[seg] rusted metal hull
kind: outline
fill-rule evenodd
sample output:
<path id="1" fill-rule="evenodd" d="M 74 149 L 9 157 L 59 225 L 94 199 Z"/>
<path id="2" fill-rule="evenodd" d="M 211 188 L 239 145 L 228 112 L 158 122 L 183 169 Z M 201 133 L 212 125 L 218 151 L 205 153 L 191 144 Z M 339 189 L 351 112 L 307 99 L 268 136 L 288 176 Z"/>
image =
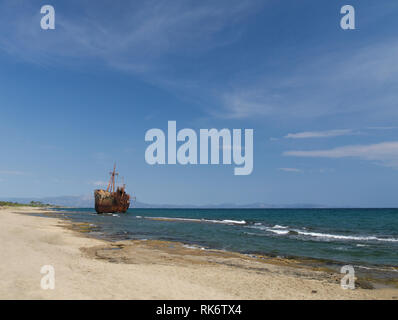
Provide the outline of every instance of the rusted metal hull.
<path id="1" fill-rule="evenodd" d="M 94 191 L 95 201 L 95 209 L 97 213 L 125 213 L 128 209 L 130 205 L 130 196 L 125 192 L 123 188 L 119 189 L 119 188 L 114 192 L 110 192 L 103 190 L 99 189 Z"/>

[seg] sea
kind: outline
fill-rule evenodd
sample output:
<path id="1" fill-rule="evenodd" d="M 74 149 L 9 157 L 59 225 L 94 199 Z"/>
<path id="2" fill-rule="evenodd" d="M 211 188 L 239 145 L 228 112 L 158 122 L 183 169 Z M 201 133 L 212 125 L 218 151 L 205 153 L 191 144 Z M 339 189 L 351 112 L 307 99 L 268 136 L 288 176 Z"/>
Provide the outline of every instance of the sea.
<path id="1" fill-rule="evenodd" d="M 310 258 L 342 264 L 351 264 L 364 268 L 385 267 L 398 273 L 398 209 L 140 209 L 134 208 L 123 214 L 97 214 L 92 208 L 57 208 L 55 214 L 76 222 L 86 222 L 92 226 L 92 235 L 115 241 L 133 239 L 147 240 L 151 239 L 176 241 L 202 249 L 214 249 L 238 252 L 248 254 L 292 258 Z"/>

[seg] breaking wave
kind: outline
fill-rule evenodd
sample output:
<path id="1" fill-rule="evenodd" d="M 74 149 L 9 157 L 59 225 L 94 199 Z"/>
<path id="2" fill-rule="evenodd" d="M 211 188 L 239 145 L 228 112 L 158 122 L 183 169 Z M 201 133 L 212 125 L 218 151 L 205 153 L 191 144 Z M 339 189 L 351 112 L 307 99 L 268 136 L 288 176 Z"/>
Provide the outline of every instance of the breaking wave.
<path id="1" fill-rule="evenodd" d="M 151 220 L 170 221 L 183 221 L 188 222 L 209 223 L 226 224 L 231 225 L 245 225 L 247 221 L 243 220 L 220 220 L 202 219 L 184 218 L 164 217 L 145 217 L 143 218 Z"/>
<path id="2" fill-rule="evenodd" d="M 231 220 L 227 219 L 223 220 L 207 219 L 182 218 L 174 217 L 146 217 L 138 216 L 136 217 L 150 220 L 169 221 L 184 222 L 207 223 L 221 224 L 242 226 L 259 230 L 274 234 L 278 236 L 302 236 L 326 241 L 331 240 L 354 241 L 370 241 L 393 242 L 398 242 L 398 238 L 386 237 L 385 238 L 372 235 L 367 236 L 357 235 L 345 235 L 317 232 L 310 232 L 304 227 L 299 229 L 277 224 L 272 226 L 267 226 L 259 222 L 247 222 L 244 220 Z"/>
<path id="3" fill-rule="evenodd" d="M 316 232 L 311 232 L 303 230 L 291 228 L 285 226 L 275 225 L 272 227 L 265 226 L 259 223 L 255 223 L 255 224 L 249 227 L 252 228 L 269 232 L 279 235 L 300 235 L 315 238 L 326 239 L 324 240 L 330 239 L 341 240 L 364 241 L 375 241 L 394 242 L 398 242 L 398 238 L 384 238 L 371 235 L 372 236 L 352 236 L 335 234 Z"/>
<path id="4" fill-rule="evenodd" d="M 344 240 L 365 241 L 379 241 L 394 242 L 398 242 L 398 239 L 392 238 L 382 238 L 374 236 L 350 236 L 331 234 L 312 232 L 304 232 L 299 230 L 295 230 L 297 233 L 303 235 L 307 236 L 323 238 L 327 238 L 340 240 Z"/>

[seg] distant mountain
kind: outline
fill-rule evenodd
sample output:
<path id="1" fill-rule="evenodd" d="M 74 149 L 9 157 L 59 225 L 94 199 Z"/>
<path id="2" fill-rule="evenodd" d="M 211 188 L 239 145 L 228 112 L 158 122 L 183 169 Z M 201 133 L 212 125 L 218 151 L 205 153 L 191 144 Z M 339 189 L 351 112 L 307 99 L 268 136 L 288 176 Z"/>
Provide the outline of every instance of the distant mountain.
<path id="1" fill-rule="evenodd" d="M 249 204 L 236 204 L 230 203 L 199 205 L 191 205 L 155 204 L 149 204 L 135 201 L 132 207 L 137 208 L 220 208 L 218 209 L 227 208 L 326 208 L 326 206 L 315 204 L 299 204 L 279 205 L 275 205 L 258 202 Z M 54 197 L 32 198 L 8 198 L 0 197 L 0 200 L 22 203 L 28 203 L 32 201 L 39 201 L 43 203 L 60 206 L 69 207 L 90 208 L 94 208 L 94 199 L 93 195 L 84 195 L 80 196 L 66 196 Z"/>

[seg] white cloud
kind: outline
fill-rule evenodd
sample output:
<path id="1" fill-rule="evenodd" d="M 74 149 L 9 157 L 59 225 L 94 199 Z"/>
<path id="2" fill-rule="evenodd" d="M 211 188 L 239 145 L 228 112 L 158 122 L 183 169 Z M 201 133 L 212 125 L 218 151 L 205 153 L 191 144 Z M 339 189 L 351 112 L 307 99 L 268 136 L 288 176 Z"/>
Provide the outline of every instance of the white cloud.
<path id="1" fill-rule="evenodd" d="M 300 64 L 291 66 L 290 70 L 283 74 L 275 73 L 258 76 L 254 74 L 249 81 L 245 77 L 241 83 L 235 80 L 226 90 L 218 90 L 218 100 L 222 108 L 216 115 L 220 117 L 241 119 L 265 116 L 274 116 L 290 118 L 316 118 L 335 115 L 350 114 L 359 117 L 369 117 L 376 114 L 379 119 L 388 119 L 393 115 L 397 115 L 398 92 L 394 89 L 398 84 L 398 41 L 394 39 L 384 39 L 376 43 L 361 46 L 342 52 L 330 52 L 314 58 L 311 54 L 308 58 L 301 57 Z"/>
<path id="2" fill-rule="evenodd" d="M 330 149 L 322 150 L 300 151 L 287 151 L 282 154 L 286 156 L 324 158 L 343 158 L 347 157 L 356 158 L 378 162 L 386 166 L 398 168 L 398 141 L 393 141 L 391 142 L 384 142 L 376 144 L 364 145 L 351 145 Z"/>
<path id="3" fill-rule="evenodd" d="M 108 182 L 102 181 L 95 181 L 91 183 L 93 185 L 97 187 L 103 187 L 108 185 Z"/>
<path id="4" fill-rule="evenodd" d="M 369 127 L 366 129 L 375 130 L 391 130 L 398 129 L 398 127 L 394 126 L 372 126 L 374 127 Z"/>
<path id="5" fill-rule="evenodd" d="M 254 13 L 259 1 L 247 2 L 236 0 L 224 0 L 218 1 L 204 0 L 199 2 L 191 0 L 161 1 L 157 0 L 141 1 L 125 1 L 120 5 L 116 5 L 111 1 L 105 1 L 99 5 L 93 5 L 91 1 L 69 0 L 70 6 L 74 8 L 73 12 L 66 10 L 56 10 L 56 29 L 52 32 L 43 32 L 39 26 L 41 16 L 37 6 L 20 0 L 4 0 L 0 5 L 0 12 L 8 12 L 0 22 L 1 33 L 0 38 L 0 49 L 24 59 L 41 64 L 49 64 L 56 62 L 65 64 L 76 63 L 77 59 L 86 58 L 103 61 L 110 67 L 138 74 L 162 70 L 169 67 L 168 54 L 196 54 L 227 43 L 236 40 L 237 33 L 218 35 L 227 27 Z"/>
<path id="6" fill-rule="evenodd" d="M 75 9 L 71 12 L 65 9 L 56 12 L 56 32 L 44 32 L 39 28 L 40 14 L 35 4 L 20 0 L 2 0 L 0 4 L 0 12 L 8 13 L 0 20 L 0 51 L 4 51 L 15 57 L 45 65 L 52 64 L 80 65 L 89 61 L 100 62 L 111 68 L 138 75 L 145 80 L 174 92 L 183 98 L 187 97 L 204 107 L 208 107 L 207 112 L 220 118 L 237 119 L 272 116 L 291 118 L 315 118 L 338 114 L 368 116 L 377 113 L 380 118 L 387 118 L 397 114 L 398 93 L 395 89 L 398 84 L 398 41 L 394 39 L 383 39 L 366 44 L 360 43 L 332 53 L 328 47 L 311 48 L 313 55 L 304 50 L 291 53 L 285 47 L 279 54 L 231 68 L 230 73 L 210 67 L 194 73 L 184 69 L 184 62 L 199 61 L 203 53 L 238 40 L 245 27 L 241 22 L 256 13 L 268 1 L 210 0 L 197 1 L 189 0 L 163 1 L 154 0 L 144 1 L 125 1 L 123 6 L 115 6 L 112 1 L 105 1 L 97 6 L 92 6 L 92 1 L 70 0 L 68 6 Z M 267 59 L 275 59 L 275 65 L 285 65 L 283 73 L 267 70 Z"/>
<path id="7" fill-rule="evenodd" d="M 339 136 L 349 135 L 353 134 L 353 130 L 349 129 L 335 129 L 337 130 L 319 131 L 312 131 L 295 133 L 291 133 L 287 134 L 284 138 L 298 139 L 309 138 L 323 138 Z"/>
<path id="8" fill-rule="evenodd" d="M 25 175 L 26 173 L 21 171 L 7 170 L 0 170 L 0 174 L 11 175 Z"/>
<path id="9" fill-rule="evenodd" d="M 233 93 L 224 94 L 221 98 L 221 102 L 224 107 L 224 109 L 213 111 L 213 114 L 221 118 L 239 119 L 251 117 L 255 115 L 260 116 L 264 116 L 274 114 L 277 109 L 278 102 L 277 97 L 273 97 L 271 93 L 267 94 L 264 92 L 254 90 L 250 91 L 240 90 L 242 91 L 236 91 Z"/>
<path id="10" fill-rule="evenodd" d="M 313 170 L 315 172 L 324 173 L 328 173 L 336 171 L 334 170 L 336 169 L 328 168 L 322 168 Z"/>
<path id="11" fill-rule="evenodd" d="M 286 172 L 291 172 L 302 173 L 303 171 L 303 170 L 296 168 L 278 168 L 278 170 Z"/>

